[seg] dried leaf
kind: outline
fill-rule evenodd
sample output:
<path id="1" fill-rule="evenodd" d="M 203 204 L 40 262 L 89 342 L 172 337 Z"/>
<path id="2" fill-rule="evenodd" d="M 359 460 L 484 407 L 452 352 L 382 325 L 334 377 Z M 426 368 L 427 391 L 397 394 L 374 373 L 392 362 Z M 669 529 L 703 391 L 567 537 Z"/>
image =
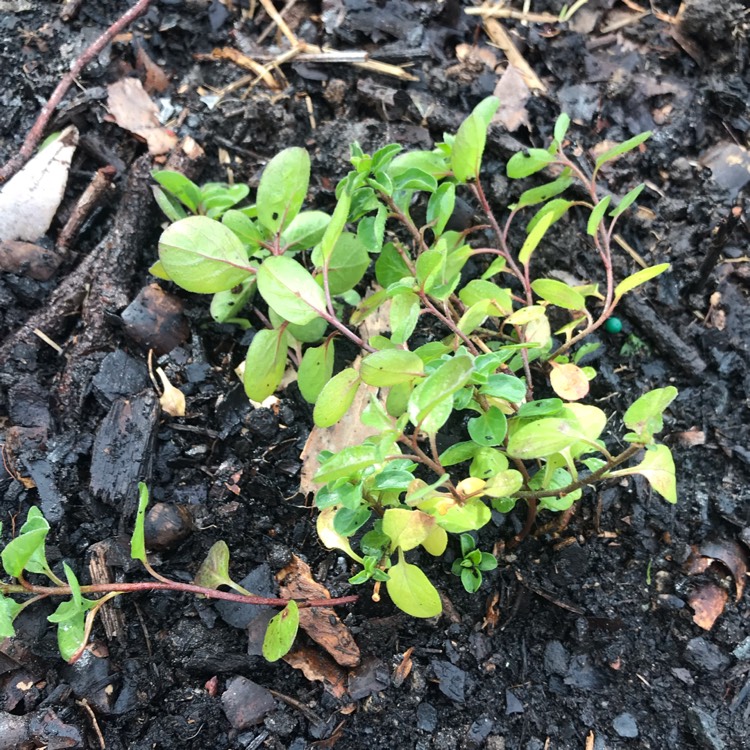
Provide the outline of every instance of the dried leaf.
<path id="1" fill-rule="evenodd" d="M 499 122 L 510 132 L 516 131 L 521 125 L 530 126 L 526 105 L 531 95 L 530 90 L 523 76 L 518 69 L 512 66 L 508 66 L 496 85 L 493 94 L 500 99 L 501 104 L 494 117 L 492 122 Z"/>
<path id="2" fill-rule="evenodd" d="M 136 65 L 137 69 L 145 74 L 144 89 L 149 93 L 155 92 L 160 93 L 164 92 L 169 86 L 169 78 L 160 66 L 155 63 L 150 57 L 143 46 L 139 44 L 136 54 Z"/>
<path id="3" fill-rule="evenodd" d="M 184 394 L 177 388 L 171 384 L 162 368 L 157 368 L 156 372 L 161 381 L 163 392 L 159 399 L 162 410 L 167 414 L 174 417 L 180 417 L 185 416 L 186 402 Z"/>
<path id="4" fill-rule="evenodd" d="M 342 623 L 334 609 L 325 607 L 300 609 L 300 626 L 310 637 L 330 654 L 339 665 L 352 668 L 360 663 L 360 652 L 349 629 Z M 330 594 L 324 586 L 313 580 L 309 566 L 296 556 L 292 556 L 292 562 L 279 572 L 276 577 L 280 585 L 280 593 L 284 598 L 305 599 L 321 599 L 330 598 Z"/>
<path id="5" fill-rule="evenodd" d="M 49 143 L 19 172 L 0 191 L 0 240 L 22 240 L 32 242 L 43 236 L 48 229 L 56 213 L 64 192 L 73 154 L 78 142 L 78 130 L 71 124 L 55 140 Z"/>
<path id="6" fill-rule="evenodd" d="M 137 135 L 145 140 L 152 155 L 164 154 L 172 150 L 177 141 L 177 136 L 159 124 L 157 107 L 145 91 L 140 81 L 134 78 L 125 78 L 108 86 L 108 99 L 107 106 L 111 116 L 119 126 Z"/>
<path id="7" fill-rule="evenodd" d="M 736 587 L 736 594 L 735 601 L 739 602 L 743 596 L 748 568 L 747 557 L 742 547 L 736 542 L 729 540 L 720 540 L 712 542 L 705 542 L 700 545 L 699 552 L 702 556 L 720 561 L 732 574 Z"/>
<path id="8" fill-rule="evenodd" d="M 346 682 L 347 676 L 344 670 L 328 657 L 318 651 L 311 648 L 302 647 L 292 650 L 282 658 L 292 667 L 301 671 L 308 680 L 322 682 L 329 693 L 339 700 L 346 694 Z"/>
<path id="9" fill-rule="evenodd" d="M 396 687 L 400 687 L 410 674 L 413 666 L 411 656 L 414 650 L 414 647 L 410 647 L 404 653 L 401 661 L 394 671 L 393 680 L 393 685 Z"/>
<path id="10" fill-rule="evenodd" d="M 715 584 L 709 583 L 691 593 L 688 602 L 694 611 L 693 620 L 697 625 L 707 631 L 712 628 L 717 618 L 723 613 L 728 597 L 727 591 Z"/>

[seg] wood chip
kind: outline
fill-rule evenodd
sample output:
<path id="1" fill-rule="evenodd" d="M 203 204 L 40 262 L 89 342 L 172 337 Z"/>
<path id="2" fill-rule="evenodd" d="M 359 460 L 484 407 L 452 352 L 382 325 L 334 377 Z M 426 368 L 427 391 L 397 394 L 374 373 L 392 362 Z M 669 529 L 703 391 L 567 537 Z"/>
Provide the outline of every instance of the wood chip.
<path id="1" fill-rule="evenodd" d="M 519 70 L 529 88 L 544 94 L 548 94 L 548 88 L 535 73 L 518 49 L 508 33 L 499 21 L 487 17 L 483 22 L 484 27 L 493 44 L 500 48 L 505 54 L 510 64 Z"/>

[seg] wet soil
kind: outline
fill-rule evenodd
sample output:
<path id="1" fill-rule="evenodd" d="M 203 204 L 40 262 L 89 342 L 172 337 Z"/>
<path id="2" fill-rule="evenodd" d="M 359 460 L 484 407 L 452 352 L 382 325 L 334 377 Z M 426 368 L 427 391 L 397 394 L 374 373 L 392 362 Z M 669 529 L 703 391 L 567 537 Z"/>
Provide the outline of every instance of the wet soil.
<path id="1" fill-rule="evenodd" d="M 445 612 L 437 621 L 417 621 L 366 595 L 341 614 L 362 651 L 362 665 L 346 676 L 348 691 L 340 695 L 282 662 L 270 665 L 248 648 L 247 617 L 200 600 L 158 593 L 128 598 L 94 634 L 96 647 L 73 667 L 60 660 L 44 603 L 18 617 L 18 637 L 0 647 L 0 748 L 232 748 L 461 749 L 750 748 L 750 607 L 740 566 L 750 546 L 750 320 L 748 258 L 748 8 L 741 2 L 686 1 L 664 0 L 655 13 L 613 0 L 590 0 L 567 24 L 502 22 L 545 88 L 516 109 L 526 118 L 513 132 L 493 124 L 488 141 L 485 182 L 494 206 L 508 205 L 520 189 L 504 179 L 504 162 L 518 147 L 544 144 L 561 109 L 573 117 L 571 139 L 582 154 L 604 140 L 618 141 L 650 128 L 655 133 L 646 146 L 605 173 L 609 189 L 618 195 L 645 181 L 639 211 L 621 225 L 618 276 L 637 270 L 637 260 L 672 263 L 671 270 L 621 306 L 622 333 L 601 335 L 593 400 L 614 416 L 647 389 L 673 383 L 681 393 L 668 412 L 664 434 L 678 465 L 679 504 L 668 506 L 641 480 L 629 480 L 586 493 L 564 533 L 539 533 L 511 552 L 501 549 L 500 566 L 471 597 L 448 572 L 451 560 L 423 563 L 445 597 Z M 421 149 L 455 128 L 477 102 L 494 91 L 508 63 L 461 2 L 327 0 L 293 4 L 287 19 L 299 38 L 339 50 L 366 50 L 376 59 L 408 66 L 416 81 L 403 81 L 341 63 L 293 62 L 282 67 L 287 85 L 279 92 L 242 87 L 218 100 L 215 92 L 246 73 L 230 63 L 195 59 L 223 46 L 274 56 L 280 41 L 261 10 L 251 21 L 215 2 L 162 0 L 89 66 L 58 112 L 54 128 L 73 122 L 82 134 L 60 215 L 49 232 L 52 242 L 80 192 L 104 163 L 117 168 L 115 187 L 81 232 L 56 274 L 45 280 L 6 271 L 0 277 L 0 400 L 7 470 L 0 478 L 0 516 L 6 533 L 31 505 L 40 505 L 52 524 L 48 556 L 56 567 L 67 561 L 84 579 L 103 544 L 113 578 L 137 580 L 141 573 L 126 560 L 138 479 L 148 482 L 155 501 L 184 509 L 154 561 L 161 573 L 188 582 L 213 542 L 226 539 L 236 580 L 252 571 L 260 587 L 297 554 L 334 596 L 350 593 L 347 564 L 317 543 L 309 500 L 299 493 L 300 453 L 311 427 L 311 411 L 292 384 L 273 408 L 252 408 L 233 377 L 249 335 L 211 322 L 205 300 L 169 288 L 169 318 L 144 334 L 137 321 L 157 296 L 147 269 L 155 258 L 160 217 L 150 198 L 146 146 L 105 118 L 106 85 L 134 72 L 137 45 L 170 77 L 169 87 L 155 97 L 177 135 L 193 137 L 206 151 L 202 178 L 256 182 L 263 164 L 284 146 L 305 146 L 313 158 L 310 203 L 329 209 L 352 140 L 368 151 L 393 140 Z M 10 0 L 0 22 L 0 161 L 12 157 L 56 83 L 82 49 L 123 11 L 123 2 L 85 0 L 73 21 L 60 21 L 58 4 Z M 593 273 L 581 218 L 564 224 L 539 262 L 584 280 Z M 187 416 L 176 419 L 160 414 L 147 369 L 147 350 L 170 334 L 159 363 L 187 396 Z M 483 549 L 513 537 L 524 521 L 517 513 L 497 518 L 479 535 Z M 693 621 L 695 596 L 726 593 L 723 612 L 709 630 Z M 540 0 L 530 10 L 559 14 L 562 3 Z M 32 333 L 39 327 L 63 348 L 59 354 Z M 689 572 L 696 556 L 723 561 Z"/>

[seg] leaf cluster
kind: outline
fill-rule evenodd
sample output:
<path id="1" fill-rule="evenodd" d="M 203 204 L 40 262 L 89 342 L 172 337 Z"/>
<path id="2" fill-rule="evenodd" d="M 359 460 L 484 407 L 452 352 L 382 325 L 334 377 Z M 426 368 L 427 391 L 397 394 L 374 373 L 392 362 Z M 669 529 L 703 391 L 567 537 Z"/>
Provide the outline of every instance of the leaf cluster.
<path id="1" fill-rule="evenodd" d="M 506 514 L 521 500 L 536 510 L 564 511 L 579 499 L 586 484 L 638 472 L 669 502 L 676 502 L 674 466 L 668 447 L 654 443 L 664 413 L 677 392 L 671 387 L 655 390 L 635 402 L 623 417 L 631 448 L 612 456 L 602 438 L 609 417 L 600 407 L 582 403 L 597 372 L 582 361 L 597 345 L 583 341 L 610 317 L 622 296 L 665 271 L 667 263 L 642 269 L 615 284 L 610 243 L 617 221 L 644 190 L 640 184 L 615 203 L 610 195 L 600 198 L 596 179 L 604 165 L 642 146 L 650 134 L 645 132 L 604 152 L 589 171 L 566 153 L 570 118 L 560 115 L 550 145 L 516 154 L 506 164 L 507 177 L 519 181 L 544 172 L 548 181 L 525 188 L 501 225 L 483 191 L 480 177 L 487 136 L 499 101 L 492 96 L 479 104 L 454 134 L 448 134 L 431 150 L 406 152 L 396 143 L 369 154 L 352 144 L 350 173 L 337 185 L 334 211 L 303 210 L 310 179 L 310 158 L 302 148 L 286 148 L 267 163 L 252 205 L 236 209 L 238 189 L 208 208 L 201 188 L 160 172 L 161 204 L 173 222 L 161 235 L 156 273 L 189 291 L 214 294 L 210 312 L 217 321 L 258 327 L 244 361 L 244 387 L 249 398 L 260 402 L 278 387 L 291 360 L 294 364 L 301 394 L 314 406 L 314 424 L 325 429 L 345 418 L 360 388 L 369 390 L 369 405 L 358 418 L 375 433 L 364 442 L 318 456 L 317 531 L 324 545 L 341 549 L 363 566 L 350 582 L 384 584 L 396 606 L 417 617 L 431 617 L 441 610 L 439 595 L 419 566 L 407 561 L 405 553 L 442 556 L 453 533 L 461 536 L 460 574 L 466 590 L 477 590 L 490 561 L 464 541 L 488 523 L 492 509 Z M 572 210 L 583 212 L 587 240 L 600 269 L 580 285 L 533 274 L 535 260 L 553 229 Z M 457 199 L 463 194 L 488 222 L 458 231 L 450 227 Z M 362 356 L 335 373 L 337 343 L 343 336 L 356 344 Z M 454 414 L 465 424 L 464 439 L 439 452 L 443 432 Z M 529 213 L 520 247 L 509 246 L 510 227 Z M 386 321 L 385 329 L 368 336 L 361 325 L 374 316 Z M 639 465 L 617 469 L 641 449 L 647 449 Z M 253 299 L 253 322 L 239 316 Z M 470 260 L 482 270 L 469 279 L 466 272 Z M 589 198 L 569 197 L 575 184 Z M 176 217 L 175 205 L 193 215 Z M 360 283 L 369 272 L 375 286 Z"/>

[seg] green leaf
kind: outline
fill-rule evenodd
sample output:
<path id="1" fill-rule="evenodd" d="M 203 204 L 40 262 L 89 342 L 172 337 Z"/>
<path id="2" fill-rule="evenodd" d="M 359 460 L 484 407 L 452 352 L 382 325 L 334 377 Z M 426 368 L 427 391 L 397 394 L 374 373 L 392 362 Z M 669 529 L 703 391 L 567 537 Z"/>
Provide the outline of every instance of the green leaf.
<path id="1" fill-rule="evenodd" d="M 416 262 L 417 280 L 426 292 L 436 299 L 444 300 L 452 293 L 460 281 L 461 271 L 471 255 L 471 249 L 467 244 L 455 249 L 448 249 L 444 235 L 435 245 L 420 255 Z"/>
<path id="2" fill-rule="evenodd" d="M 417 168 L 439 179 L 446 176 L 450 170 L 445 155 L 436 151 L 413 151 L 400 154 L 387 166 L 387 171 L 391 179 L 395 179 L 402 174 L 412 168 Z"/>
<path id="3" fill-rule="evenodd" d="M 408 551 L 418 546 L 427 539 L 436 524 L 434 517 L 415 509 L 389 508 L 384 511 L 382 522 L 382 530 L 391 540 L 390 547 L 391 553 L 400 547 L 403 551 Z"/>
<path id="4" fill-rule="evenodd" d="M 608 195 L 601 199 L 592 210 L 587 223 L 587 234 L 590 236 L 595 236 L 599 227 L 608 208 L 612 197 Z"/>
<path id="5" fill-rule="evenodd" d="M 558 117 L 555 123 L 553 136 L 555 141 L 560 145 L 562 144 L 570 124 L 570 118 L 567 114 L 563 112 Z"/>
<path id="6" fill-rule="evenodd" d="M 288 342 L 286 331 L 282 329 L 263 329 L 256 333 L 246 354 L 243 382 L 246 395 L 254 401 L 261 402 L 275 391 L 281 382 L 286 367 Z"/>
<path id="7" fill-rule="evenodd" d="M 523 460 L 547 457 L 562 450 L 578 441 L 581 436 L 576 425 L 566 420 L 558 418 L 543 418 L 527 424 L 523 425 L 512 433 L 508 442 L 507 451 L 509 456 Z"/>
<path id="8" fill-rule="evenodd" d="M 387 209 L 383 206 L 379 206 L 375 216 L 362 217 L 357 226 L 357 236 L 359 240 L 365 247 L 369 253 L 377 254 L 382 251 L 387 215 Z"/>
<path id="9" fill-rule="evenodd" d="M 379 387 L 387 387 L 410 381 L 424 375 L 424 365 L 420 357 L 415 353 L 400 349 L 393 349 L 376 352 L 365 357 L 360 366 L 360 376 L 366 384 Z"/>
<path id="10" fill-rule="evenodd" d="M 160 171 L 152 171 L 152 177 L 158 183 L 167 191 L 176 198 L 193 213 L 196 213 L 201 199 L 201 189 L 186 177 L 180 173 L 168 170 L 162 170 Z"/>
<path id="11" fill-rule="evenodd" d="M 223 214 L 221 221 L 222 224 L 231 229 L 241 242 L 253 249 L 257 249 L 265 238 L 256 224 L 256 223 L 243 212 L 239 210 L 231 209 Z"/>
<path id="12" fill-rule="evenodd" d="M 310 159 L 306 150 L 298 147 L 286 148 L 272 158 L 264 170 L 259 184 L 256 199 L 258 218 L 261 224 L 273 234 L 288 226 L 299 212 L 306 196 L 310 174 Z"/>
<path id="13" fill-rule="evenodd" d="M 507 469 L 497 473 L 487 481 L 484 490 L 484 494 L 493 498 L 499 498 L 511 496 L 519 490 L 523 485 L 524 479 L 522 474 L 518 471 L 514 469 Z"/>
<path id="14" fill-rule="evenodd" d="M 676 479 L 675 467 L 672 453 L 667 446 L 660 444 L 647 447 L 643 461 L 638 466 L 612 472 L 610 476 L 623 476 L 635 474 L 639 474 L 645 477 L 652 488 L 668 501 L 673 504 L 677 502 Z"/>
<path id="15" fill-rule="evenodd" d="M 294 600 L 290 600 L 284 609 L 276 615 L 269 621 L 263 643 L 262 652 L 265 659 L 270 662 L 274 662 L 286 655 L 291 649 L 297 634 L 299 625 L 299 613 L 297 604 Z"/>
<path id="16" fill-rule="evenodd" d="M 645 183 L 641 183 L 630 191 L 623 197 L 614 210 L 610 213 L 610 217 L 617 218 L 633 204 L 645 187 Z"/>
<path id="17" fill-rule="evenodd" d="M 490 375 L 486 383 L 480 389 L 480 394 L 503 399 L 511 403 L 517 403 L 523 400 L 526 396 L 526 382 L 517 377 L 501 373 Z"/>
<path id="18" fill-rule="evenodd" d="M 527 266 L 531 256 L 538 246 L 547 231 L 552 224 L 554 219 L 554 213 L 548 212 L 543 216 L 529 233 L 526 238 L 519 253 L 519 261 L 522 265 Z"/>
<path id="19" fill-rule="evenodd" d="M 436 235 L 441 235 L 452 215 L 455 205 L 455 184 L 446 182 L 440 185 L 430 197 L 427 208 L 426 219 L 428 223 L 434 222 L 433 230 Z"/>
<path id="20" fill-rule="evenodd" d="M 460 571 L 460 576 L 463 587 L 469 593 L 476 593 L 480 587 L 482 582 L 482 574 L 477 569 L 472 567 L 473 568 L 462 568 Z"/>
<path id="21" fill-rule="evenodd" d="M 328 279 L 330 294 L 339 295 L 353 288 L 362 278 L 370 263 L 370 258 L 366 248 L 355 234 L 349 233 L 342 233 L 338 239 L 328 261 Z M 322 252 L 317 252 L 317 247 L 312 256 L 313 262 L 320 267 L 323 265 Z"/>
<path id="22" fill-rule="evenodd" d="M 313 419 L 316 426 L 324 428 L 332 426 L 341 419 L 351 406 L 357 391 L 362 381 L 358 372 L 352 368 L 346 368 L 327 382 L 318 396 L 313 413 Z"/>
<path id="23" fill-rule="evenodd" d="M 59 622 L 57 630 L 57 636 L 58 648 L 62 657 L 67 661 L 71 659 L 84 645 L 85 633 L 85 612 L 80 610 L 69 618 Z M 65 601 L 59 606 L 62 607 Z"/>
<path id="24" fill-rule="evenodd" d="M 439 526 L 449 533 L 460 533 L 478 530 L 487 524 L 491 518 L 491 512 L 488 506 L 478 497 L 472 497 L 461 506 L 452 499 L 432 498 L 419 503 L 419 509 L 434 516 Z"/>
<path id="25" fill-rule="evenodd" d="M 558 398 L 549 398 L 532 401 L 522 405 L 519 410 L 517 416 L 524 419 L 537 419 L 541 417 L 546 417 L 553 416 L 561 412 L 564 406 L 562 400 Z"/>
<path id="26" fill-rule="evenodd" d="M 186 218 L 187 214 L 180 204 L 178 200 L 172 196 L 168 195 L 157 186 L 152 186 L 152 191 L 157 204 L 164 214 L 172 223 L 180 220 Z"/>
<path id="27" fill-rule="evenodd" d="M 646 131 L 631 138 L 620 144 L 619 144 L 608 150 L 598 157 L 595 164 L 597 171 L 605 163 L 611 161 L 628 152 L 636 148 L 643 143 L 652 135 L 651 131 Z"/>
<path id="28" fill-rule="evenodd" d="M 552 304 L 565 309 L 574 310 L 583 310 L 586 304 L 585 297 L 569 285 L 554 279 L 536 279 L 531 284 L 532 289 L 539 297 Z"/>
<path id="29" fill-rule="evenodd" d="M 302 325 L 298 325 L 287 322 L 271 308 L 269 308 L 269 318 L 274 328 L 279 328 L 286 323 L 286 330 L 289 336 L 302 343 L 317 343 L 322 339 L 328 326 L 327 321 L 323 318 L 318 317 L 306 324 Z M 294 344 L 290 342 L 290 347 Z"/>
<path id="30" fill-rule="evenodd" d="M 442 605 L 439 594 L 422 570 L 416 566 L 406 562 L 401 555 L 400 562 L 388 569 L 389 580 L 385 583 L 388 593 L 395 606 L 411 616 L 419 618 L 429 618 L 439 615 L 442 611 Z"/>
<path id="31" fill-rule="evenodd" d="M 326 306 L 324 292 L 305 268 L 295 260 L 285 256 L 272 256 L 265 259 L 257 274 L 259 292 L 266 302 L 283 318 L 291 323 L 304 325 L 318 317 L 318 311 L 324 311 Z"/>
<path id="32" fill-rule="evenodd" d="M 477 105 L 473 111 L 463 122 L 456 133 L 451 154 L 451 168 L 457 180 L 461 182 L 477 179 L 479 175 L 488 129 L 491 121 L 500 104 L 499 99 L 493 96 L 485 99 Z"/>
<path id="33" fill-rule="evenodd" d="M 203 216 L 192 216 L 170 225 L 162 234 L 159 241 L 159 257 L 165 271 L 173 281 L 185 290 L 198 293 L 212 293 L 230 289 L 246 280 L 253 271 L 242 243 L 232 231 L 221 223 Z"/>
<path id="34" fill-rule="evenodd" d="M 565 215 L 569 209 L 573 204 L 572 202 L 564 199 L 553 199 L 541 207 L 530 220 L 526 227 L 526 232 L 529 233 L 534 229 L 542 218 L 549 214 L 553 215 L 551 221 L 552 225 Z"/>
<path id="35" fill-rule="evenodd" d="M 418 168 L 409 168 L 393 180 L 394 190 L 411 190 L 424 191 L 432 193 L 437 189 L 437 181 L 435 177 L 428 173 Z"/>
<path id="36" fill-rule="evenodd" d="M 193 583 L 208 589 L 217 589 L 223 585 L 234 587 L 234 583 L 229 574 L 229 568 L 230 554 L 229 549 L 225 541 L 219 540 L 212 545 L 196 573 Z"/>
<path id="37" fill-rule="evenodd" d="M 0 638 L 9 638 L 15 636 L 15 629 L 13 626 L 13 621 L 21 609 L 21 605 L 12 599 L 0 594 Z"/>
<path id="38" fill-rule="evenodd" d="M 314 480 L 322 485 L 344 477 L 355 477 L 361 472 L 375 464 L 377 459 L 377 451 L 374 445 L 360 445 L 346 448 L 335 454 L 323 464 L 314 476 Z"/>
<path id="39" fill-rule="evenodd" d="M 412 273 L 406 263 L 392 243 L 387 243 L 383 248 L 375 264 L 375 269 L 376 279 L 380 285 L 386 288 L 406 277 L 410 277 Z"/>
<path id="40" fill-rule="evenodd" d="M 519 179 L 527 177 L 540 171 L 557 158 L 544 149 L 531 148 L 525 153 L 520 152 L 513 155 L 506 165 L 506 175 L 512 179 Z"/>
<path id="41" fill-rule="evenodd" d="M 145 543 L 145 518 L 146 508 L 149 502 L 149 491 L 147 485 L 142 482 L 138 482 L 139 500 L 133 532 L 130 545 L 131 553 L 131 559 L 138 560 L 143 563 L 147 562 Z"/>
<path id="42" fill-rule="evenodd" d="M 628 408 L 623 417 L 623 421 L 626 427 L 644 438 L 644 442 L 650 442 L 654 434 L 660 432 L 663 428 L 663 413 L 676 397 L 678 393 L 677 389 L 671 385 L 663 388 L 653 390 L 641 396 Z"/>
<path id="43" fill-rule="evenodd" d="M 391 341 L 397 345 L 403 344 L 407 341 L 414 331 L 418 322 L 420 313 L 420 301 L 416 294 L 409 292 L 396 295 L 392 300 L 389 314 L 391 333 Z"/>
<path id="44" fill-rule="evenodd" d="M 320 265 L 324 265 L 331 257 L 338 243 L 346 224 L 350 212 L 351 204 L 351 195 L 346 189 L 339 197 L 333 214 L 322 238 L 320 242 L 319 251 L 319 261 L 313 260 Z"/>
<path id="45" fill-rule="evenodd" d="M 171 281 L 171 279 L 164 268 L 162 262 L 158 260 L 149 267 L 149 273 L 155 277 L 159 279 L 167 281 Z"/>
<path id="46" fill-rule="evenodd" d="M 38 508 L 32 506 L 29 510 L 26 521 L 21 528 L 18 536 L 9 542 L 2 551 L 1 556 L 3 566 L 7 574 L 15 578 L 19 577 L 24 569 L 37 573 L 44 573 L 48 568 L 45 553 L 45 542 L 50 526 Z"/>
<path id="47" fill-rule="evenodd" d="M 470 419 L 467 426 L 468 431 L 473 441 L 482 446 L 489 447 L 500 445 L 504 440 L 507 430 L 507 421 L 505 415 L 497 406 L 492 406 L 481 416 Z"/>
<path id="48" fill-rule="evenodd" d="M 314 404 L 326 383 L 330 381 L 332 376 L 334 363 L 334 347 L 332 339 L 318 347 L 311 347 L 307 348 L 301 360 L 298 372 L 298 382 L 300 393 L 307 402 Z"/>
<path id="49" fill-rule="evenodd" d="M 363 559 L 352 550 L 348 540 L 334 529 L 334 523 L 337 512 L 336 507 L 329 507 L 322 510 L 318 515 L 316 522 L 316 529 L 319 540 L 327 549 L 340 549 L 353 559 L 361 563 Z"/>
<path id="50" fill-rule="evenodd" d="M 280 244 L 282 248 L 287 248 L 287 252 L 293 252 L 310 248 L 318 244 L 324 235 L 332 219 L 327 213 L 316 210 L 299 212 L 283 231 L 280 238 Z"/>
<path id="51" fill-rule="evenodd" d="M 395 156 L 403 150 L 402 146 L 398 144 L 389 144 L 374 152 L 372 156 L 371 171 L 376 172 L 385 168 L 391 163 Z"/>
<path id="52" fill-rule="evenodd" d="M 243 310 L 254 293 L 256 288 L 256 280 L 254 276 L 241 283 L 238 287 L 220 292 L 214 293 L 210 307 L 210 313 L 213 319 L 218 323 L 235 322 L 237 315 Z M 246 326 L 250 324 L 245 322 Z"/>
<path id="53" fill-rule="evenodd" d="M 201 202 L 199 208 L 200 212 L 209 217 L 214 219 L 219 218 L 229 209 L 246 198 L 249 193 L 249 187 L 244 184 L 230 185 L 223 183 L 208 183 L 201 188 Z"/>
<path id="54" fill-rule="evenodd" d="M 643 269 L 627 277 L 616 286 L 615 291 L 615 297 L 619 299 L 625 294 L 652 279 L 658 276 L 670 268 L 670 263 L 663 263 Z"/>
<path id="55" fill-rule="evenodd" d="M 453 395 L 468 383 L 473 370 L 473 362 L 470 356 L 461 355 L 454 357 L 441 365 L 414 389 L 408 403 L 408 411 L 411 422 L 429 434 L 435 434 L 449 418 L 453 408 Z"/>
<path id="56" fill-rule="evenodd" d="M 568 175 L 564 175 L 547 184 L 530 189 L 522 193 L 515 207 L 517 209 L 523 208 L 547 201 L 551 198 L 560 194 L 566 190 L 573 182 L 573 178 Z"/>
<path id="57" fill-rule="evenodd" d="M 501 472 L 506 470 L 508 466 L 508 460 L 504 453 L 494 448 L 483 447 L 478 449 L 471 463 L 469 472 L 471 477 L 488 480 Z"/>
<path id="58" fill-rule="evenodd" d="M 343 537 L 349 537 L 353 535 L 369 521 L 372 514 L 371 508 L 362 505 L 354 509 L 346 508 L 341 508 L 337 510 L 334 518 L 334 530 Z"/>
<path id="59" fill-rule="evenodd" d="M 466 461 L 473 459 L 478 450 L 480 450 L 478 445 L 470 441 L 453 444 L 442 453 L 440 455 L 440 463 L 445 467 L 451 466 Z"/>
<path id="60" fill-rule="evenodd" d="M 489 300 L 493 303 L 494 311 L 489 314 L 493 315 L 508 315 L 513 311 L 511 295 L 509 289 L 504 289 L 492 282 L 481 279 L 473 279 L 460 290 L 459 295 L 460 300 L 469 308 L 482 300 Z"/>

